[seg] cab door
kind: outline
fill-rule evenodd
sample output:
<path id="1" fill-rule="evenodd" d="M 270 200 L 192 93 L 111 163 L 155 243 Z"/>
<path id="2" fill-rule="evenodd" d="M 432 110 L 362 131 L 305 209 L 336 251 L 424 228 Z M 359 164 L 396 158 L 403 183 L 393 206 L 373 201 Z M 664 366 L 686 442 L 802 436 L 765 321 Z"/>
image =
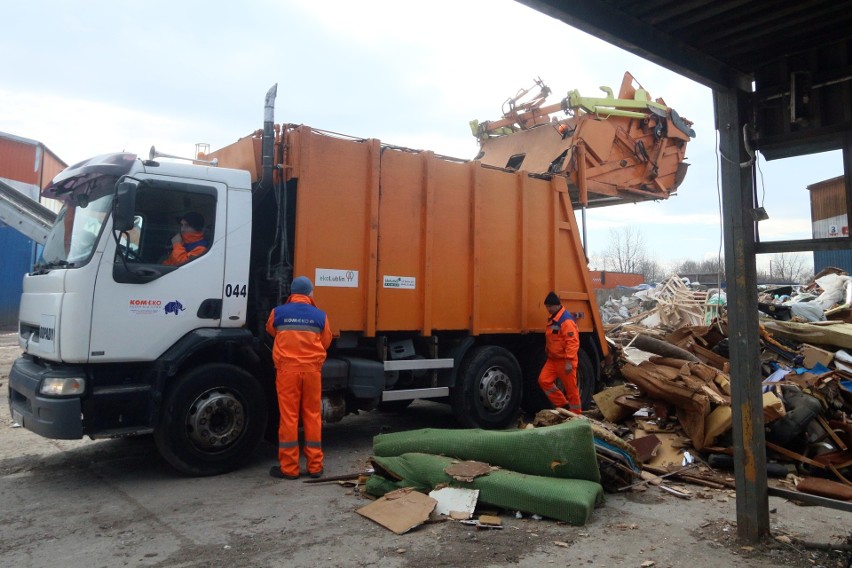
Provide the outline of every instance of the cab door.
<path id="1" fill-rule="evenodd" d="M 142 181 L 136 192 L 134 229 L 117 235 L 111 231 L 98 273 L 94 292 L 89 361 L 93 363 L 104 362 L 153 361 L 185 334 L 195 329 L 220 326 L 226 243 L 225 231 L 215 230 L 226 225 L 226 185 L 202 180 L 193 182 L 163 176 Z M 166 264 L 175 237 L 187 217 L 204 226 L 180 240 L 186 250 L 195 250 L 196 254 L 183 263 Z"/>

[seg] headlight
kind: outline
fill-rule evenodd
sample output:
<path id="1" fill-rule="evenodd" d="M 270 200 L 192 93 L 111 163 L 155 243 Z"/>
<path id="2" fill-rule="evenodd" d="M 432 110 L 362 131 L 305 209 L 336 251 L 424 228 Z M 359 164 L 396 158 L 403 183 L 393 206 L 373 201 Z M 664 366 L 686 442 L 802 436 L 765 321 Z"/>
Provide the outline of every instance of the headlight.
<path id="1" fill-rule="evenodd" d="M 85 387 L 85 378 L 47 378 L 42 381 L 40 389 L 41 394 L 57 396 L 70 396 L 83 394 Z"/>

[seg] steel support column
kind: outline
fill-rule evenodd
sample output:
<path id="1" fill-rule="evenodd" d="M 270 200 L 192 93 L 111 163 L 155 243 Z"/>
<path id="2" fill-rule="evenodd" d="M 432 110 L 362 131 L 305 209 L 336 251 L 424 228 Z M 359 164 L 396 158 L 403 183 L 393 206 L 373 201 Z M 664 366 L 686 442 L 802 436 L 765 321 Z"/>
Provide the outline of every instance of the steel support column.
<path id="1" fill-rule="evenodd" d="M 769 521 L 765 447 L 760 368 L 754 221 L 751 213 L 754 206 L 751 166 L 741 166 L 749 160 L 744 142 L 742 125 L 749 121 L 747 92 L 734 88 L 723 91 L 713 91 L 720 142 L 723 207 L 723 223 L 728 310 L 728 329 L 730 346 L 732 403 L 738 539 L 753 544 L 769 533 Z"/>

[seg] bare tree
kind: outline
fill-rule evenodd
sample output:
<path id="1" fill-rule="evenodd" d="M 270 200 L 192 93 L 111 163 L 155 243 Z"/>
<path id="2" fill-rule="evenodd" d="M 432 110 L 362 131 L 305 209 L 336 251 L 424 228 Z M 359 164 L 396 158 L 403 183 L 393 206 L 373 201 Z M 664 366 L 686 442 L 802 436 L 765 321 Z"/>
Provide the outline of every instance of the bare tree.
<path id="1" fill-rule="evenodd" d="M 725 278 L 724 259 L 718 258 L 705 259 L 701 262 L 689 259 L 683 260 L 676 266 L 675 271 L 678 275 L 695 274 L 707 275 L 710 274 L 718 274 L 723 281 Z"/>
<path id="2" fill-rule="evenodd" d="M 646 283 L 660 282 L 665 279 L 665 269 L 655 260 L 647 257 L 642 263 L 640 271 Z"/>
<path id="3" fill-rule="evenodd" d="M 773 255 L 769 262 L 769 275 L 772 280 L 778 283 L 798 283 L 811 278 L 812 276 L 811 272 L 807 266 L 803 255 L 794 253 L 779 253 Z"/>
<path id="4" fill-rule="evenodd" d="M 630 226 L 626 226 L 619 229 L 610 229 L 609 243 L 602 256 L 606 270 L 628 273 L 639 273 L 647 259 L 645 251 L 643 236 L 639 230 Z"/>
<path id="5" fill-rule="evenodd" d="M 680 262 L 675 268 L 675 273 L 680 275 L 687 274 L 694 274 L 700 272 L 700 265 L 697 261 L 689 259 L 685 259 Z"/>

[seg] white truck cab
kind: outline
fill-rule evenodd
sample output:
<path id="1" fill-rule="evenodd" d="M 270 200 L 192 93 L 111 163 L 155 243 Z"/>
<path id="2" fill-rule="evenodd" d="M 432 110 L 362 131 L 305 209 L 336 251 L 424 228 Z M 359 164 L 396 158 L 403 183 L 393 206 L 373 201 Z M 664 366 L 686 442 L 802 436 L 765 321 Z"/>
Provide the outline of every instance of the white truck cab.
<path id="1" fill-rule="evenodd" d="M 37 266 L 24 279 L 20 308 L 19 341 L 25 355 L 13 364 L 9 382 L 11 415 L 24 427 L 49 438 L 111 437 L 155 431 L 165 382 L 183 358 L 210 356 L 198 347 L 210 341 L 217 351 L 227 345 L 251 343 L 252 335 L 245 329 L 252 218 L 250 178 L 246 171 L 136 158 L 132 153 L 102 155 L 70 167 L 56 177 L 44 194 L 64 202 Z M 239 378 L 253 383 L 245 392 L 183 393 L 195 401 L 188 404 L 209 414 L 204 425 L 201 418 L 172 417 L 188 427 L 199 456 L 177 457 L 179 469 L 202 474 L 198 461 L 212 452 L 244 451 L 237 440 L 248 435 L 256 442 L 263 425 L 245 424 L 245 405 L 260 405 L 257 383 L 243 372 Z M 165 265 L 182 216 L 191 211 L 204 219 L 205 252 L 182 265 Z M 220 364 L 212 374 L 224 372 Z M 217 421 L 216 428 L 203 427 Z"/>

